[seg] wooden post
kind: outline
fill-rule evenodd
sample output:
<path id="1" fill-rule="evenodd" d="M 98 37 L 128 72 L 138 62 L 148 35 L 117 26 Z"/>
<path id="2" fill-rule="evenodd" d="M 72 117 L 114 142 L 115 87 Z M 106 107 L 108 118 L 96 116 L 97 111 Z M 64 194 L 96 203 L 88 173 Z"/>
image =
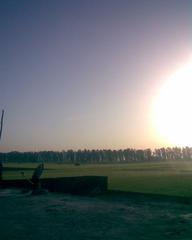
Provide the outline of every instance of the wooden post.
<path id="1" fill-rule="evenodd" d="M 2 110 L 1 120 L 0 127 L 0 141 L 1 139 L 3 127 L 3 123 L 4 115 L 4 110 Z"/>

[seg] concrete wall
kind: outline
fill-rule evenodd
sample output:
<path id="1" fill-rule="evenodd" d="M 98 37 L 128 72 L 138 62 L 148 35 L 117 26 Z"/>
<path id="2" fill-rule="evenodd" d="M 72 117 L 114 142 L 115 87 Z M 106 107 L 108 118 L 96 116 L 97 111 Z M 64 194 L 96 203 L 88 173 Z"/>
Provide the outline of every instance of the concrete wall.
<path id="1" fill-rule="evenodd" d="M 108 183 L 108 178 L 105 176 L 84 176 L 80 177 L 72 177 L 54 178 L 50 178 L 42 179 L 40 180 L 42 188 L 48 190 L 52 192 L 65 193 L 76 194 L 80 195 L 93 194 L 101 193 L 107 191 Z M 22 188 L 31 188 L 32 185 L 26 180 L 3 180 L 1 185 L 5 188 L 11 187 Z"/>

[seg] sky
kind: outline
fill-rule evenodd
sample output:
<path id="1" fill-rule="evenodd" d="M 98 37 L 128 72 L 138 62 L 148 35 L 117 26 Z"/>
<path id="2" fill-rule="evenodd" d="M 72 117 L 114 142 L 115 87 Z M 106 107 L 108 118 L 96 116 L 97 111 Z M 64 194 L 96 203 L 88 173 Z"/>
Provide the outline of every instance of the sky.
<path id="1" fill-rule="evenodd" d="M 154 132 L 152 108 L 154 100 L 159 90 L 169 75 L 186 62 L 191 55 L 191 4 L 189 0 L 72 0 L 0 0 L 0 110 L 5 109 L 3 134 L 0 144 L 0 151 L 27 151 L 81 149 L 155 148 L 164 144 Z"/>

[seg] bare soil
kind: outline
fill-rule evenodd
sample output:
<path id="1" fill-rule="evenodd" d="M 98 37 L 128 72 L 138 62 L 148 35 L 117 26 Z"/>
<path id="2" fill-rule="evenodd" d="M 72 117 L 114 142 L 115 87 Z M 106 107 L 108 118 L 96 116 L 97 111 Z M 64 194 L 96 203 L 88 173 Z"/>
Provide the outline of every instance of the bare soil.
<path id="1" fill-rule="evenodd" d="M 101 240 L 152 240 L 163 239 L 161 240 L 171 239 L 192 240 L 192 204 L 190 199 L 174 198 L 153 196 L 141 194 L 134 194 L 110 193 L 100 196 L 94 197 L 78 196 L 50 193 L 32 196 L 28 193 L 22 194 L 21 190 L 11 189 L 0 189 L 0 240 L 35 240 L 39 239 L 44 240 L 58 240 L 62 239 L 71 240 L 90 240 L 94 239 Z"/>

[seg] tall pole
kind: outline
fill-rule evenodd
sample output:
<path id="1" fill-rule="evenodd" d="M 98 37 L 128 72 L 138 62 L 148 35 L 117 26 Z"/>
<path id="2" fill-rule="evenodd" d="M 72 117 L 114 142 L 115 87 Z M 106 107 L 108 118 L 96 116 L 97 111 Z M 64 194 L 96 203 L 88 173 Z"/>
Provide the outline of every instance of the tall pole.
<path id="1" fill-rule="evenodd" d="M 2 110 L 1 120 L 0 127 L 0 141 L 1 139 L 3 127 L 3 123 L 4 115 L 4 110 Z"/>
<path id="2" fill-rule="evenodd" d="M 4 114 L 4 110 L 2 110 L 1 120 L 0 125 L 0 141 L 1 139 L 3 127 L 3 122 Z M 3 168 L 3 164 L 1 158 L 0 160 L 0 185 L 2 182 Z"/>

